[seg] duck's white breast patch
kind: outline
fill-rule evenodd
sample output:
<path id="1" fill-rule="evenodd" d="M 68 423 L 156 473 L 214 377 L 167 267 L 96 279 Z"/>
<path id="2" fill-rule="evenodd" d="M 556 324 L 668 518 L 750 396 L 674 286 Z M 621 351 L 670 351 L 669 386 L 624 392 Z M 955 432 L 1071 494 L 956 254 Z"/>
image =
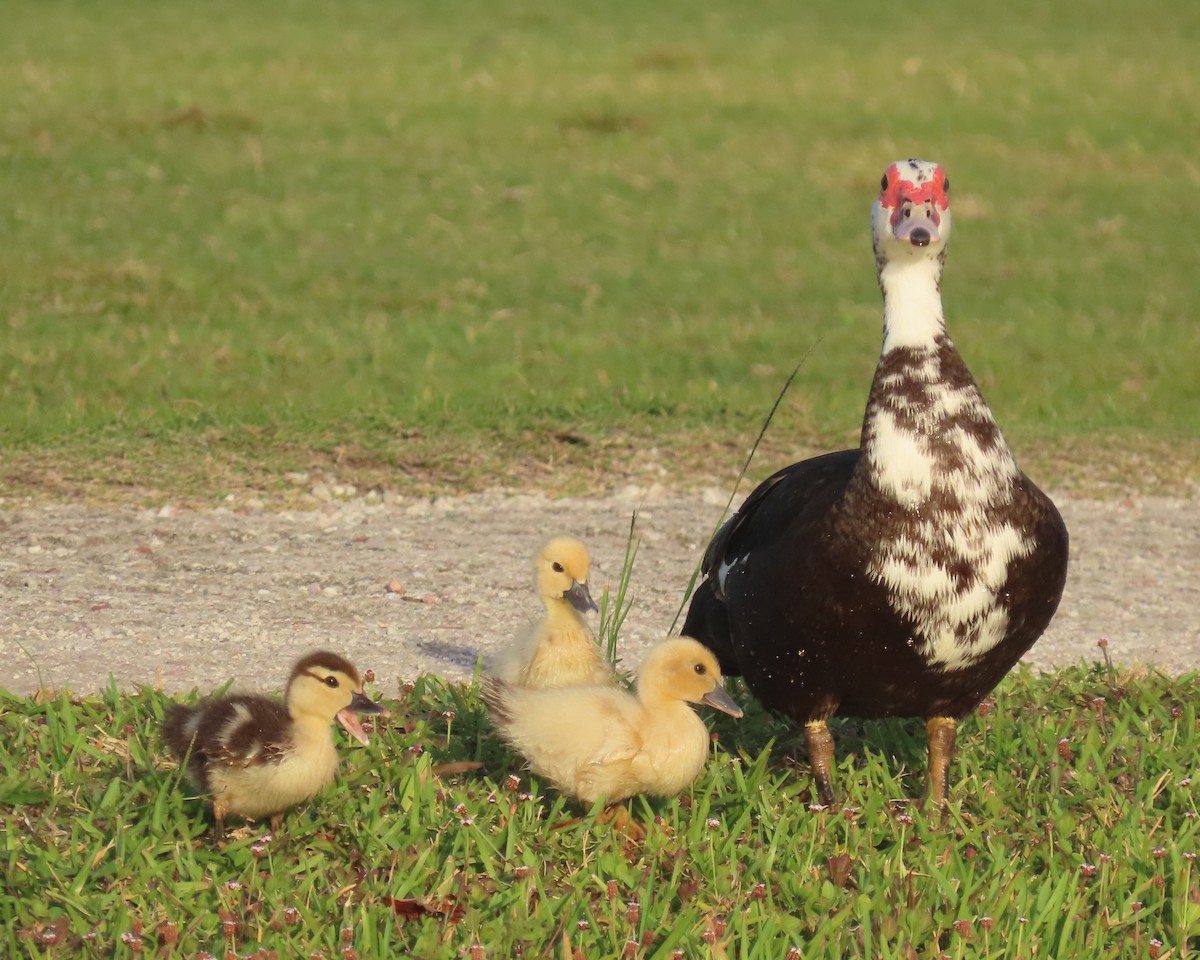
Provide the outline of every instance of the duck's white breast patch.
<path id="1" fill-rule="evenodd" d="M 883 411 L 875 421 L 874 454 L 878 459 L 878 475 L 881 486 L 899 502 L 905 504 L 915 504 L 927 499 L 932 489 L 934 465 L 919 437 L 900 427 L 891 412 Z"/>
<path id="2" fill-rule="evenodd" d="M 911 349 L 876 381 L 877 398 L 864 425 L 864 452 L 880 494 L 896 506 L 884 509 L 886 516 L 868 568 L 869 576 L 886 586 L 891 609 L 916 627 L 909 643 L 932 665 L 948 671 L 965 667 L 1004 640 L 1010 617 L 1001 595 L 1013 560 L 1030 555 L 1033 545 L 1007 513 L 1019 472 L 975 383 L 966 377 L 949 378 L 937 352 Z"/>
<path id="3" fill-rule="evenodd" d="M 870 569 L 872 577 L 887 586 L 891 608 L 917 627 L 911 642 L 919 654 L 936 667 L 949 671 L 964 668 L 1005 639 L 1010 615 L 1000 598 L 1012 559 L 1030 554 L 1033 545 L 1010 523 L 989 524 L 980 518 L 949 529 L 933 523 L 919 524 L 911 535 L 884 545 Z"/>

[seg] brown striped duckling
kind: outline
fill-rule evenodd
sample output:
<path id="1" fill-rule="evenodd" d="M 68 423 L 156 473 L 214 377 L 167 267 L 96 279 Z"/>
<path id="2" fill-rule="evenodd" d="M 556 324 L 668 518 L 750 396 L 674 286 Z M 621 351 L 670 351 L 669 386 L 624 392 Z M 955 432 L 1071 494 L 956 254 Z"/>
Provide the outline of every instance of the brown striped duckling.
<path id="1" fill-rule="evenodd" d="M 547 610 L 544 618 L 531 628 L 522 631 L 496 659 L 491 672 L 508 684 L 525 688 L 542 689 L 613 683 L 614 671 L 603 656 L 582 614 L 598 609 L 587 588 L 590 562 L 586 547 L 575 538 L 561 537 L 549 541 L 535 558 L 535 588 Z"/>
<path id="2" fill-rule="evenodd" d="M 706 704 L 738 718 L 743 711 L 724 690 L 716 657 L 705 647 L 691 638 L 677 637 L 661 642 L 651 651 L 640 670 L 636 696 L 610 683 L 564 689 L 525 690 L 493 677 L 484 679 L 482 691 L 494 725 L 503 739 L 525 757 L 531 770 L 551 781 L 561 791 L 590 804 L 603 798 L 609 805 L 636 794 L 673 795 L 687 787 L 700 773 L 709 754 L 710 733 L 690 704 Z"/>
<path id="3" fill-rule="evenodd" d="M 220 697 L 192 706 L 172 704 L 164 716 L 163 741 L 181 762 L 186 762 L 188 778 L 211 798 L 218 840 L 224 836 L 224 819 L 229 813 L 251 819 L 270 816 L 272 830 L 279 830 L 284 809 L 309 799 L 334 779 L 338 760 L 331 727 L 335 720 L 364 745 L 369 742 L 356 714 L 380 714 L 384 710 L 365 695 L 357 669 L 344 658 L 326 650 L 306 654 L 294 665 L 286 689 L 284 704 L 264 696 L 241 694 Z"/>

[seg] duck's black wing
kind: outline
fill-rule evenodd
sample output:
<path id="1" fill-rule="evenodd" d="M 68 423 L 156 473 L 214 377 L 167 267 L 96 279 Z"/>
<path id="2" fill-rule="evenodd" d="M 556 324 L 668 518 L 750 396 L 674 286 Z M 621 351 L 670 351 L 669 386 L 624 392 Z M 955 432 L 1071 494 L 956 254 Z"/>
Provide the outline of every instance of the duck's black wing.
<path id="1" fill-rule="evenodd" d="M 791 464 L 767 478 L 755 488 L 737 512 L 724 523 L 707 547 L 702 563 L 703 580 L 694 593 L 682 631 L 683 635 L 695 638 L 711 649 L 717 657 L 723 673 L 738 676 L 741 672 L 731 638 L 728 616 L 721 584 L 721 568 L 754 551 L 769 550 L 782 541 L 804 535 L 803 528 L 810 525 L 844 491 L 859 458 L 859 449 L 839 451 Z"/>

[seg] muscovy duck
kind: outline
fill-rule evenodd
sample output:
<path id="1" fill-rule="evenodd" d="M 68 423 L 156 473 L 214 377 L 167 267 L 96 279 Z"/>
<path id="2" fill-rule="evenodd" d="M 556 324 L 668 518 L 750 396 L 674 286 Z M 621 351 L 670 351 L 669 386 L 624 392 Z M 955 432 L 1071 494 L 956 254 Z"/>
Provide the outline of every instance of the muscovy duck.
<path id="1" fill-rule="evenodd" d="M 946 803 L 957 723 L 979 704 L 1048 627 L 1066 583 L 1068 533 L 1056 507 L 1019 469 L 978 387 L 946 332 L 939 287 L 950 229 L 949 180 L 939 164 L 910 158 L 887 167 L 872 214 L 875 260 L 884 303 L 883 349 L 868 398 L 859 448 L 822 455 L 784 468 L 760 484 L 710 542 L 682 632 L 714 650 L 726 675 L 742 675 L 756 698 L 804 727 L 818 799 L 833 803 L 833 740 L 826 723 L 833 715 L 926 719 L 929 798 Z"/>

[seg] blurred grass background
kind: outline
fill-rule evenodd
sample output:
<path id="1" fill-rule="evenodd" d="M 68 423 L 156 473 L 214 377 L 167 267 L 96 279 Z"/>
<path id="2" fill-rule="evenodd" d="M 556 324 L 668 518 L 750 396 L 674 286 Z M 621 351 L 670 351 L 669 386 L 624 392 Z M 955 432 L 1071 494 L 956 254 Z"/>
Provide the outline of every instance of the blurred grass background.
<path id="1" fill-rule="evenodd" d="M 1054 484 L 1085 476 L 1195 490 L 1199 448 L 1200 236 L 1190 202 L 1200 186 L 1200 6 L 1172 0 L 1132 5 L 1096 0 L 1070 5 L 965 3 L 926 12 L 870 0 L 831 5 L 615 2 L 592 8 L 542 2 L 157 3 L 50 0 L 7 3 L 0 41 L 0 231 L 0 445 L 0 493 L 75 496 L 112 490 L 217 493 L 240 486 L 269 488 L 279 472 L 325 467 L 351 479 L 414 488 L 520 483 L 597 488 L 638 468 L 641 453 L 672 462 L 673 482 L 730 481 L 788 372 L 806 357 L 756 469 L 768 473 L 785 457 L 853 443 L 878 350 L 880 315 L 866 219 L 881 169 L 894 158 L 918 154 L 944 162 L 954 183 L 956 227 L 944 288 L 949 327 L 1015 447 Z"/>

